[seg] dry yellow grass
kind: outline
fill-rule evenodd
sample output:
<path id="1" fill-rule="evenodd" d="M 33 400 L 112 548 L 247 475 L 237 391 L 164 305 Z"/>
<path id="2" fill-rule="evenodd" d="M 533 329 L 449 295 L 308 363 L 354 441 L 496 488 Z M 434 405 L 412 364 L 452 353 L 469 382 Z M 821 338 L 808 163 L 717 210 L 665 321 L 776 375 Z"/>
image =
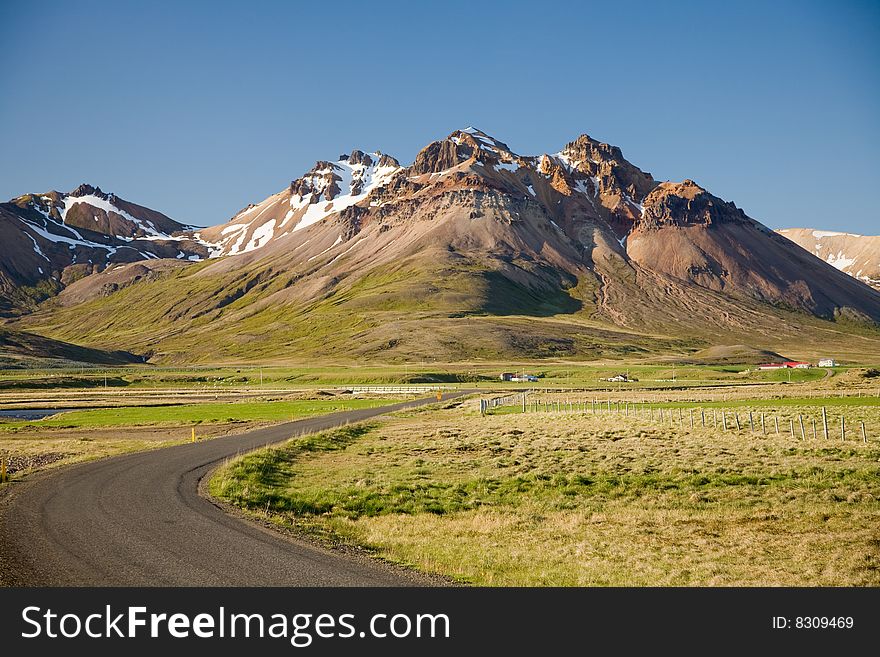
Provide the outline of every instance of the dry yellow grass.
<path id="1" fill-rule="evenodd" d="M 482 417 L 461 407 L 400 415 L 352 439 L 334 443 L 332 435 L 319 449 L 284 448 L 244 458 L 219 472 L 213 491 L 242 506 L 271 509 L 298 526 L 370 547 L 386 558 L 472 583 L 495 585 L 880 585 L 880 441 L 794 440 L 790 437 L 672 427 L 634 417 L 581 414 L 519 414 Z M 880 407 L 851 409 L 880 427 Z"/>
<path id="2" fill-rule="evenodd" d="M 111 427 L 107 428 L 36 428 L 15 433 L 0 432 L 0 457 L 6 458 L 10 468 L 10 475 L 16 476 L 48 467 L 54 467 L 127 453 L 169 446 L 190 441 L 191 427 L 160 428 L 156 427 Z M 197 436 L 200 440 L 242 431 L 259 425 L 254 422 L 216 425 L 200 425 L 197 429 Z"/>

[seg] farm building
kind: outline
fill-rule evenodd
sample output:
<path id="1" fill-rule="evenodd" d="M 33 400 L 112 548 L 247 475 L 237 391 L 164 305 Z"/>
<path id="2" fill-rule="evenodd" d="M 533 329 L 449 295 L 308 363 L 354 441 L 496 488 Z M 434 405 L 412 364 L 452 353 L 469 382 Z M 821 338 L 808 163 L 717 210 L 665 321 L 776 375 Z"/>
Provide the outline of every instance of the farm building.
<path id="1" fill-rule="evenodd" d="M 759 365 L 759 370 L 793 369 L 807 369 L 813 367 L 809 362 L 787 361 L 782 363 L 767 363 Z"/>
<path id="2" fill-rule="evenodd" d="M 517 373 L 504 372 L 500 376 L 501 381 L 520 382 L 538 382 L 538 377 L 534 375 L 522 373 L 521 374 Z"/>
<path id="3" fill-rule="evenodd" d="M 627 374 L 617 374 L 617 375 L 607 378 L 606 381 L 611 382 L 629 382 L 629 378 Z"/>
<path id="4" fill-rule="evenodd" d="M 838 366 L 837 361 L 831 358 L 826 358 L 818 360 L 818 367 L 834 367 Z"/>

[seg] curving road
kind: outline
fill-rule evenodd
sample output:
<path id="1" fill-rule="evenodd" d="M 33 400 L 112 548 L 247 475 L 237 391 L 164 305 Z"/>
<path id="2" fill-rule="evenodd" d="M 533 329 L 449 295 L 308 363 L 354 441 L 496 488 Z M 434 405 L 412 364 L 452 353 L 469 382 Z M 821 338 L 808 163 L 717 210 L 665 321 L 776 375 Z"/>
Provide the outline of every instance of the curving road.
<path id="1" fill-rule="evenodd" d="M 19 483 L 0 500 L 0 585 L 13 586 L 388 586 L 432 584 L 432 580 L 365 558 L 355 558 L 286 537 L 226 513 L 199 493 L 200 480 L 225 459 L 299 434 L 317 431 L 436 401 L 430 398 L 373 408 L 336 413 L 202 442 L 131 454 L 69 467 Z M 465 390 L 446 397 L 468 394 Z"/>

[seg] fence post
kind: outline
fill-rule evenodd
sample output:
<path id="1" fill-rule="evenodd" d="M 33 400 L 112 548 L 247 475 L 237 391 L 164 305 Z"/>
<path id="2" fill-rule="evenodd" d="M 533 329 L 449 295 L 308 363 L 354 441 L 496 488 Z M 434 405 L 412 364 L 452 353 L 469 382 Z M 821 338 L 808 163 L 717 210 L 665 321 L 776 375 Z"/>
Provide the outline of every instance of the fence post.
<path id="1" fill-rule="evenodd" d="M 754 427 L 753 414 L 751 410 L 749 412 L 749 417 L 750 429 L 753 434 L 754 432 Z"/>
<path id="2" fill-rule="evenodd" d="M 861 431 L 864 443 L 867 443 L 867 437 L 864 420 L 860 422 L 861 427 Z"/>
<path id="3" fill-rule="evenodd" d="M 822 416 L 823 428 L 824 440 L 828 440 L 829 436 L 826 409 L 823 405 L 822 410 Z"/>
<path id="4" fill-rule="evenodd" d="M 700 409 L 701 419 L 701 424 L 704 429 L 706 425 L 705 418 L 705 412 L 703 408 Z"/>
<path id="5" fill-rule="evenodd" d="M 725 431 L 727 430 L 726 417 L 726 411 L 722 411 L 722 422 L 723 430 Z"/>
<path id="6" fill-rule="evenodd" d="M 778 416 L 774 416 L 775 430 L 776 435 L 778 436 L 780 432 L 779 431 Z"/>
<path id="7" fill-rule="evenodd" d="M 738 411 L 734 413 L 735 417 L 735 421 L 738 432 L 741 428 L 740 423 L 738 415 Z"/>
<path id="8" fill-rule="evenodd" d="M 690 428 L 693 429 L 694 427 L 694 422 L 693 409 L 690 409 L 689 413 L 690 415 Z"/>
<path id="9" fill-rule="evenodd" d="M 841 415 L 841 437 L 845 442 L 846 436 L 845 417 Z"/>
<path id="10" fill-rule="evenodd" d="M 811 418 L 812 430 L 813 439 L 816 440 L 817 437 L 816 422 L 815 418 Z"/>
<path id="11" fill-rule="evenodd" d="M 793 418 L 790 418 L 790 433 L 792 438 L 794 438 L 793 423 Z"/>
<path id="12" fill-rule="evenodd" d="M 762 411 L 760 417 L 761 421 L 762 435 L 766 435 L 765 415 Z"/>
<path id="13" fill-rule="evenodd" d="M 805 431 L 804 426 L 803 419 L 802 415 L 799 414 L 799 423 L 801 431 L 802 436 L 802 440 L 805 440 Z"/>

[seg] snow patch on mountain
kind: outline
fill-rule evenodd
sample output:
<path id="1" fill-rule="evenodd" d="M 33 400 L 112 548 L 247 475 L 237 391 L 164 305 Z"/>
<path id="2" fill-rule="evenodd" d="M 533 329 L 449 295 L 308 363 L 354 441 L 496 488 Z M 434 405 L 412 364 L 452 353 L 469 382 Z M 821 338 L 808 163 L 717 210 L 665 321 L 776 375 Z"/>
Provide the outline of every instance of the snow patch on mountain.
<path id="1" fill-rule="evenodd" d="M 858 238 L 863 236 L 858 234 L 843 232 L 827 231 L 823 231 L 815 230 L 811 232 L 814 238 L 820 239 L 828 237 L 835 237 L 844 236 Z"/>
<path id="2" fill-rule="evenodd" d="M 837 269 L 844 271 L 853 265 L 856 259 L 846 257 L 841 251 L 836 254 L 829 254 L 826 261 Z"/>
<path id="3" fill-rule="evenodd" d="M 66 223 L 67 214 L 75 205 L 83 203 L 102 210 L 108 214 L 114 213 L 122 217 L 140 228 L 147 236 L 158 237 L 164 239 L 168 237 L 165 233 L 159 230 L 153 223 L 148 220 L 142 220 L 119 208 L 103 197 L 91 194 L 80 196 L 76 196 L 68 195 L 63 198 L 64 204 L 61 212 L 62 223 Z M 130 240 L 134 238 L 121 237 L 123 239 Z M 98 221 L 97 216 L 94 220 Z"/>
<path id="4" fill-rule="evenodd" d="M 241 252 L 243 253 L 255 250 L 266 243 L 274 234 L 276 221 L 274 219 L 257 228 L 252 235 L 251 239 Z"/>
<path id="5" fill-rule="evenodd" d="M 301 209 L 308 206 L 305 213 L 293 229 L 295 231 L 301 230 L 318 222 L 332 214 L 337 213 L 363 200 L 376 189 L 388 183 L 400 167 L 390 166 L 377 166 L 382 154 L 370 153 L 373 163 L 368 165 L 362 163 L 352 164 L 347 160 L 341 160 L 331 164 L 331 168 L 318 171 L 310 179 L 311 191 L 303 196 L 295 195 L 290 198 L 291 209 Z M 327 192 L 334 181 L 341 192 L 329 199 Z"/>

